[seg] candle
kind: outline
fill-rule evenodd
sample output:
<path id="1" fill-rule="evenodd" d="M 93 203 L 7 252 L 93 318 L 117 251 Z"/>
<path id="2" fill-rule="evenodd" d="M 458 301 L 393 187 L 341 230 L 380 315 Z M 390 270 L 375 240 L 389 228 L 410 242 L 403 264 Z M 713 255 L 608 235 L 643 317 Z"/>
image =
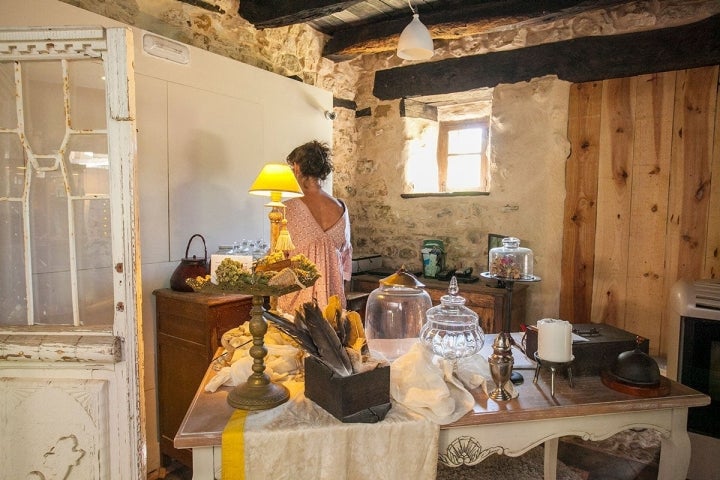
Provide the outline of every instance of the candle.
<path id="1" fill-rule="evenodd" d="M 538 356 L 543 360 L 554 362 L 567 362 L 572 360 L 572 327 L 570 323 L 564 320 L 552 319 L 541 319 L 537 322 L 538 332 Z"/>

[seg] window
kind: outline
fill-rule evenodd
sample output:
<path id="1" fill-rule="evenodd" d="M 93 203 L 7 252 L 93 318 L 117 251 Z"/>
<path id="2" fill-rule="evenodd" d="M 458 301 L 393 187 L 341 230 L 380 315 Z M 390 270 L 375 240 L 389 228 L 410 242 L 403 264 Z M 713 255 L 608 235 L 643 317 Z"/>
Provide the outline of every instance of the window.
<path id="1" fill-rule="evenodd" d="M 488 158 L 489 130 L 489 116 L 486 109 L 482 117 L 475 116 L 460 118 L 456 114 L 445 119 L 413 118 L 406 118 L 406 134 L 408 139 L 405 145 L 406 154 L 404 191 L 402 197 L 407 198 L 431 196 L 462 195 L 487 195 L 490 187 L 490 163 Z"/>
<path id="2" fill-rule="evenodd" d="M 440 121 L 438 136 L 438 150 L 437 154 L 438 170 L 438 192 L 482 192 L 487 191 L 487 180 L 488 162 L 486 152 L 487 148 L 488 128 L 487 122 L 476 120 Z"/>

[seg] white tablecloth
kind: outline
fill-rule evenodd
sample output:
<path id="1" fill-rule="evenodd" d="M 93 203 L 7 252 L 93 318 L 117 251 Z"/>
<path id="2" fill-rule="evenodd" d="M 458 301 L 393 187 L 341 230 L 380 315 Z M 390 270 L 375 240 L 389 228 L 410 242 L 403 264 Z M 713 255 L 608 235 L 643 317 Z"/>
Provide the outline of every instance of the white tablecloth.
<path id="1" fill-rule="evenodd" d="M 245 471 L 247 480 L 361 480 L 434 479 L 436 474 L 439 426 L 399 405 L 394 405 L 383 421 L 374 424 L 342 423 L 313 402 L 306 399 L 302 391 L 302 384 L 287 384 L 291 391 L 291 399 L 286 403 L 271 410 L 249 413 L 245 423 Z"/>

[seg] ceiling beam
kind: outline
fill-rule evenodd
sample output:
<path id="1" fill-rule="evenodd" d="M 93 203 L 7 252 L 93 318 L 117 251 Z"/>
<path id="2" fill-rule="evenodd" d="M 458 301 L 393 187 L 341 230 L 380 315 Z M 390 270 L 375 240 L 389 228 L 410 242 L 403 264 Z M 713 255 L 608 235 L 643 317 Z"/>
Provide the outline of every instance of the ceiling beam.
<path id="1" fill-rule="evenodd" d="M 544 21 L 551 20 L 559 15 L 574 15 L 589 9 L 596 9 L 629 2 L 625 0 L 448 0 L 427 3 L 415 2 L 415 9 L 435 40 L 449 40 L 511 27 L 527 21 Z M 339 27 L 317 28 L 330 36 L 323 49 L 323 56 L 335 60 L 344 60 L 360 54 L 373 54 L 394 49 L 400 33 L 411 20 L 411 13 L 405 2 L 400 2 L 401 7 L 374 17 L 360 18 L 350 23 L 341 22 Z M 354 6 L 362 6 L 365 0 L 307 0 L 299 1 L 277 0 L 242 0 L 239 5 L 238 14 L 259 29 L 282 27 L 300 23 L 309 23 L 349 9 Z"/>
<path id="2" fill-rule="evenodd" d="M 525 22 L 542 23 L 561 16 L 573 16 L 588 10 L 594 10 L 628 2 L 628 0 L 507 0 L 497 1 L 459 0 L 454 7 L 427 11 L 423 11 L 421 4 L 417 9 L 421 20 L 428 28 L 434 40 L 451 40 L 519 26 Z M 395 49 L 400 34 L 411 19 L 410 11 L 399 11 L 391 17 L 380 19 L 364 25 L 346 26 L 333 32 L 323 50 L 323 56 L 336 61 L 344 60 L 360 54 L 371 54 Z"/>
<path id="3" fill-rule="evenodd" d="M 278 0 L 241 0 L 238 9 L 238 14 L 257 28 L 272 28 L 308 22 L 346 9 L 363 0 L 348 0 L 344 1 L 328 0 L 304 0 L 300 1 Z"/>
<path id="4" fill-rule="evenodd" d="M 678 27 L 609 36 L 593 36 L 499 52 L 448 59 L 376 71 L 373 94 L 378 98 L 384 100 L 467 91 L 480 88 L 493 87 L 501 83 L 515 83 L 553 74 L 566 81 L 577 83 L 720 64 L 720 15 L 715 15 L 702 21 Z"/>

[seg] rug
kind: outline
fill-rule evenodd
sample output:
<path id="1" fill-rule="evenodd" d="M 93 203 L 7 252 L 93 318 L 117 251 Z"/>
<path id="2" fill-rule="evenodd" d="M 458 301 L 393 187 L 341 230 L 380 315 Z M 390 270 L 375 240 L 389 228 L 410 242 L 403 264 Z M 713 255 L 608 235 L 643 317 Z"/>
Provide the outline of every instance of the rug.
<path id="1" fill-rule="evenodd" d="M 637 429 L 620 432 L 600 442 L 586 441 L 579 437 L 572 436 L 560 437 L 560 453 L 563 453 L 564 446 L 573 446 L 572 455 L 565 458 L 566 462 L 558 459 L 557 468 L 557 480 L 621 479 L 633 479 L 656 478 L 657 466 L 660 450 L 660 433 L 651 429 Z M 478 479 L 499 480 L 543 480 L 543 446 L 539 446 L 518 457 L 509 457 L 502 455 L 492 455 L 478 465 L 456 467 L 438 466 L 437 480 L 474 480 Z M 613 472 L 612 476 L 607 474 L 608 470 Z"/>
<path id="2" fill-rule="evenodd" d="M 587 449 L 606 453 L 614 456 L 636 461 L 645 464 L 657 464 L 659 458 L 661 439 L 661 434 L 657 430 L 651 429 L 632 429 L 620 432 L 604 440 L 595 442 L 582 440 L 580 437 L 562 437 L 561 441 L 581 446 Z"/>
<path id="3" fill-rule="evenodd" d="M 503 455 L 493 455 L 477 465 L 469 466 L 449 467 L 439 464 L 436 480 L 475 480 L 479 479 L 498 480 L 504 479 L 521 480 L 542 480 L 544 475 L 543 459 L 544 453 L 544 446 L 539 446 L 530 450 L 520 457 L 510 457 Z M 557 480 L 585 480 L 586 476 L 583 472 L 577 471 L 558 460 L 557 469 Z"/>

